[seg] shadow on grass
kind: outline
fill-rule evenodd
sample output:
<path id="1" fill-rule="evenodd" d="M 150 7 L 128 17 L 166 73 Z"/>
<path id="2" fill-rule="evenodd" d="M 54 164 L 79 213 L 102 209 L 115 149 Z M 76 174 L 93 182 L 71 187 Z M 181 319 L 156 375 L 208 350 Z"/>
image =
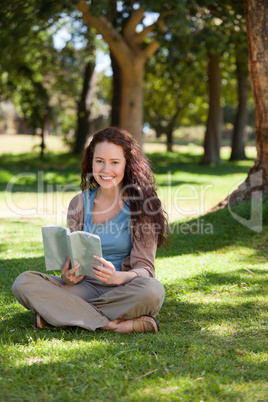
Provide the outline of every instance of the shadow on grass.
<path id="1" fill-rule="evenodd" d="M 79 188 L 80 178 L 80 166 L 81 156 L 77 156 L 67 153 L 66 154 L 60 153 L 56 154 L 52 153 L 47 154 L 43 160 L 36 154 L 32 154 L 9 155 L 0 155 L 1 174 L 0 185 L 0 191 L 6 191 L 7 185 L 12 186 L 12 191 L 21 192 L 35 192 L 42 191 L 42 188 L 38 190 L 38 179 L 39 181 L 39 185 L 44 186 L 44 191 L 60 191 L 63 186 L 65 191 L 75 191 Z"/>
<path id="2" fill-rule="evenodd" d="M 262 231 L 258 233 L 251 229 L 244 226 L 233 217 L 227 207 L 217 211 L 209 213 L 198 218 L 183 222 L 170 223 L 170 242 L 166 249 L 159 249 L 156 256 L 159 258 L 195 253 L 198 255 L 203 253 L 230 247 L 235 247 L 238 245 L 252 249 L 253 254 L 261 256 L 268 257 L 267 247 L 259 246 L 258 242 L 267 232 L 267 240 L 268 238 L 268 200 L 264 198 L 262 213 Z M 251 205 L 249 201 L 236 206 L 232 207 L 232 211 L 239 217 L 249 220 L 251 212 Z"/>
<path id="3" fill-rule="evenodd" d="M 47 273 L 53 275 L 59 275 L 59 271 L 45 271 L 45 261 L 43 256 L 39 257 L 31 258 L 33 257 L 19 259 L 15 258 L 0 259 L 0 276 L 1 290 L 1 294 L 0 298 L 3 297 L 9 297 L 11 293 L 11 288 L 13 283 L 18 275 L 25 271 L 31 270 L 36 271 Z"/>
<path id="4" fill-rule="evenodd" d="M 55 168 L 55 167 L 59 170 L 64 170 L 69 167 L 75 168 L 80 166 L 81 155 L 74 155 L 70 153 L 66 153 L 58 152 L 59 153 L 51 152 L 46 152 L 46 153 L 43 159 L 40 159 L 40 155 L 35 152 L 30 153 L 16 154 L 0 154 L 0 163 L 2 167 L 9 169 L 16 169 L 23 168 L 28 169 L 32 168 L 41 169 Z"/>
<path id="5" fill-rule="evenodd" d="M 0 182 L 0 191 L 19 192 L 31 192 L 35 193 L 42 192 L 62 191 L 67 192 L 80 190 L 80 170 L 76 168 L 76 169 L 67 168 L 63 171 L 55 169 L 47 171 L 45 170 L 38 170 L 34 169 L 22 171 L 23 170 L 14 170 L 6 171 L 4 175 L 1 168 L 1 174 L 2 178 Z"/>
<path id="6" fill-rule="evenodd" d="M 252 166 L 254 159 L 249 159 L 242 164 L 239 162 L 230 162 L 224 161 L 218 165 L 204 165 L 200 164 L 202 156 L 189 153 L 181 153 L 177 152 L 169 153 L 163 153 L 157 152 L 155 153 L 150 153 L 149 158 L 151 165 L 153 169 L 156 174 L 165 174 L 168 172 L 174 173 L 179 171 L 196 174 L 197 172 L 204 175 L 213 175 L 220 176 L 231 175 L 235 173 L 247 173 L 250 167 Z"/>
<path id="7" fill-rule="evenodd" d="M 204 295 L 219 294 L 226 292 L 232 293 L 232 289 L 234 289 L 237 296 L 243 298 L 247 296 L 251 297 L 252 296 L 264 295 L 267 293 L 268 285 L 268 270 L 263 270 L 253 269 L 249 272 L 246 270 L 239 269 L 225 274 L 212 272 L 208 271 L 203 273 L 178 280 L 178 283 L 173 283 L 169 285 L 165 285 L 166 289 L 166 296 L 170 295 L 172 297 L 180 298 L 180 296 L 191 292 L 191 293 L 202 292 Z"/>
<path id="8" fill-rule="evenodd" d="M 66 153 L 60 153 L 56 154 L 50 153 L 45 156 L 44 160 L 40 160 L 39 154 L 24 154 L 14 155 L 10 154 L 0 155 L 1 174 L 0 185 L 0 191 L 5 191 L 10 180 L 12 184 L 12 191 L 21 192 L 38 192 L 38 176 L 40 181 L 42 176 L 44 191 L 61 191 L 64 186 L 64 191 L 78 191 L 80 182 L 80 166 L 81 156 L 76 156 Z M 150 154 L 150 158 L 153 170 L 156 174 L 163 175 L 170 173 L 183 172 L 195 174 L 198 173 L 205 175 L 221 176 L 230 175 L 237 173 L 247 173 L 253 162 L 250 160 L 242 165 L 238 162 L 223 162 L 221 165 L 213 166 L 200 165 L 200 156 L 198 155 L 173 152 L 175 153 L 154 153 Z M 190 181 L 172 180 L 170 186 L 177 186 L 183 184 L 197 184 L 195 180 Z M 162 181 L 160 176 L 158 185 L 166 185 L 166 177 Z M 201 184 L 198 180 L 198 184 Z"/>

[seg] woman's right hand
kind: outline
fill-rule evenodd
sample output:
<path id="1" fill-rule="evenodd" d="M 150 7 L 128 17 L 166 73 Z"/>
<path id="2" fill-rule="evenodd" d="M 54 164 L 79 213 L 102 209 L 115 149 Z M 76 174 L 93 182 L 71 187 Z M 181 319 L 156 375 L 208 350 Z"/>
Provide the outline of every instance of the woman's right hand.
<path id="1" fill-rule="evenodd" d="M 74 274 L 79 268 L 82 265 L 80 264 L 75 265 L 72 269 L 69 270 L 69 268 L 71 260 L 69 257 L 62 271 L 62 275 L 61 276 L 66 285 L 74 285 L 80 282 L 84 277 L 84 275 L 80 275 L 76 276 Z"/>

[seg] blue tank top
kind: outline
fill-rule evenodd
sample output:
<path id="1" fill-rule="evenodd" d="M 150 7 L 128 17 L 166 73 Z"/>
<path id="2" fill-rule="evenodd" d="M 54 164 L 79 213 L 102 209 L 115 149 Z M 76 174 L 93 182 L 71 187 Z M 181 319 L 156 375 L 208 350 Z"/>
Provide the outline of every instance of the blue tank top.
<path id="1" fill-rule="evenodd" d="M 84 206 L 84 231 L 98 235 L 101 240 L 102 252 L 105 259 L 112 262 L 118 272 L 120 271 L 123 260 L 129 255 L 132 248 L 131 232 L 130 211 L 129 206 L 125 204 L 119 213 L 111 220 L 103 224 L 97 224 L 99 225 L 92 224 L 92 219 L 93 205 L 97 190 L 97 187 L 90 191 L 87 190 L 83 192 Z"/>

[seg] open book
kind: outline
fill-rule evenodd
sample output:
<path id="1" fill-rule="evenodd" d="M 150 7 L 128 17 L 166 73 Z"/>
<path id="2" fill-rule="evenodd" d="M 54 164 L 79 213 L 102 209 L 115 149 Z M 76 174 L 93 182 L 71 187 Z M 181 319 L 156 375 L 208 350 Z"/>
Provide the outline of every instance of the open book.
<path id="1" fill-rule="evenodd" d="M 102 256 L 101 244 L 100 237 L 97 235 L 82 231 L 70 232 L 69 228 L 61 226 L 52 225 L 42 226 L 42 233 L 46 270 L 62 270 L 69 256 L 71 259 L 71 267 L 73 267 L 79 263 L 81 264 L 80 268 L 76 271 L 75 275 L 84 275 L 93 276 L 92 271 L 92 263 L 100 263 L 92 255 Z"/>

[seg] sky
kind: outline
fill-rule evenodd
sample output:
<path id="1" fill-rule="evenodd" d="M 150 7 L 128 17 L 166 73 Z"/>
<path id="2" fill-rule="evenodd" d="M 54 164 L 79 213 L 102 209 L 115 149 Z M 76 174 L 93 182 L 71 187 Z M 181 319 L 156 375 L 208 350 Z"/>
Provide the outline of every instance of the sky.
<path id="1" fill-rule="evenodd" d="M 96 71 L 100 72 L 104 70 L 107 76 L 111 76 L 112 74 L 111 63 L 109 55 L 105 54 L 102 50 L 98 49 L 97 48 L 96 61 Z M 67 41 L 71 39 L 71 36 L 67 28 L 63 27 L 63 28 L 56 32 L 56 33 L 53 37 L 54 45 L 58 50 L 62 49 L 65 45 Z"/>

